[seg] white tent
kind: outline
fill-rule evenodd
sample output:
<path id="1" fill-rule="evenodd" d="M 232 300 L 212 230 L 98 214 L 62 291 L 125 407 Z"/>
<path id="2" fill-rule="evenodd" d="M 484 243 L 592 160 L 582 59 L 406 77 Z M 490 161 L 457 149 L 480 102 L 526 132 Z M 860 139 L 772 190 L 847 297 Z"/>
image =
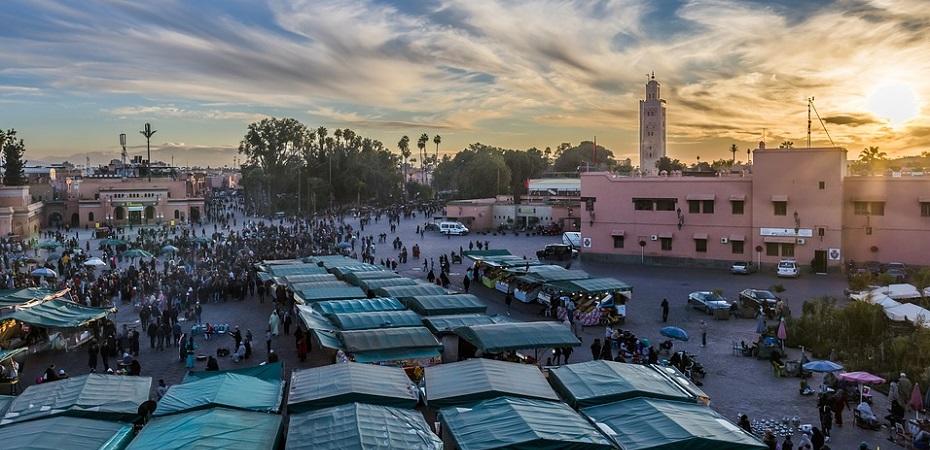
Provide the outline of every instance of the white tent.
<path id="1" fill-rule="evenodd" d="M 893 299 L 897 300 L 906 299 L 914 299 L 921 298 L 921 293 L 915 286 L 905 283 L 900 284 L 892 284 L 882 289 L 884 293 Z"/>
<path id="2" fill-rule="evenodd" d="M 909 321 L 917 325 L 921 325 L 926 327 L 930 327 L 930 311 L 927 310 L 917 305 L 905 303 L 889 308 L 885 308 L 885 313 L 888 318 L 893 321 Z"/>
<path id="3" fill-rule="evenodd" d="M 885 295 L 883 293 L 882 295 L 872 296 L 867 299 L 870 303 L 875 304 L 881 306 L 886 309 L 896 307 L 902 304 Z"/>

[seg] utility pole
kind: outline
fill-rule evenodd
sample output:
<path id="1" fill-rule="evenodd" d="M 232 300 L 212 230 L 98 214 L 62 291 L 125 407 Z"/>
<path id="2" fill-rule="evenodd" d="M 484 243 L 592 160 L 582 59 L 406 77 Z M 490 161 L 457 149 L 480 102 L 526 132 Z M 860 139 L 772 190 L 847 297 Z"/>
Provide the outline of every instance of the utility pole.
<path id="1" fill-rule="evenodd" d="M 811 113 L 812 103 L 815 97 L 808 97 L 808 105 L 807 136 L 807 147 L 811 149 L 811 123 L 812 125 L 811 117 Z"/>
<path id="2" fill-rule="evenodd" d="M 300 216 L 301 210 L 301 180 L 301 168 L 302 167 L 298 166 L 297 171 L 297 197 L 298 203 L 297 201 L 298 211 L 298 216 Z"/>
<path id="3" fill-rule="evenodd" d="M 124 132 L 119 135 L 119 141 L 122 149 L 121 156 L 122 158 L 121 175 L 124 176 L 126 175 L 126 163 L 127 153 L 126 149 L 127 141 L 127 136 Z"/>
<path id="4" fill-rule="evenodd" d="M 144 129 L 139 132 L 146 137 L 147 143 L 147 160 L 145 165 L 149 183 L 151 180 L 151 160 L 150 143 L 150 139 L 158 130 L 151 130 L 151 125 L 145 122 Z"/>

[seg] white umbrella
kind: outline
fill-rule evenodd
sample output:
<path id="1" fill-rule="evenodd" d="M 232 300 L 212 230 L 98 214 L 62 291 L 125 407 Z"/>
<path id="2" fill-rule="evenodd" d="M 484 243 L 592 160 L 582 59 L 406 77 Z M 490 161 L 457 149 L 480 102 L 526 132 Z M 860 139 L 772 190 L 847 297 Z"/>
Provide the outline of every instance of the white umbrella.
<path id="1" fill-rule="evenodd" d="M 57 277 L 57 273 L 53 270 L 43 267 L 32 271 L 31 274 L 32 276 L 41 277 L 46 277 L 53 278 Z"/>
<path id="2" fill-rule="evenodd" d="M 92 257 L 83 263 L 84 266 L 97 268 L 98 267 L 103 267 L 108 265 L 98 257 Z"/>

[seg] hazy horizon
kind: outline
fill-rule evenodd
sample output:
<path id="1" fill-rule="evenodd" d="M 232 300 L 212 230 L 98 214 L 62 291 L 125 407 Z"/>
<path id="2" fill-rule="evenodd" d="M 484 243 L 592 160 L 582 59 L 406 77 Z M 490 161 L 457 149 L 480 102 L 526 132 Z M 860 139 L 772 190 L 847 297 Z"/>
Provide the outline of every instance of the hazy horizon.
<path id="1" fill-rule="evenodd" d="M 812 96 L 835 144 L 847 148 L 851 159 L 864 147 L 875 145 L 895 157 L 930 150 L 930 61 L 930 10 L 919 0 L 747 1 L 472 1 L 293 1 L 161 2 L 154 7 L 128 2 L 13 1 L 4 3 L 0 33 L 0 128 L 15 128 L 26 141 L 28 160 L 68 159 L 79 165 L 90 155 L 95 163 L 119 157 L 118 134 L 128 134 L 131 156 L 144 153 L 144 138 L 137 132 L 147 120 L 159 131 L 153 138 L 153 159 L 174 160 L 179 165 L 231 165 L 248 123 L 266 116 L 294 117 L 311 127 L 346 128 L 379 140 L 395 151 L 400 136 L 442 135 L 441 153 L 453 153 L 474 142 L 516 149 L 553 147 L 595 138 L 621 158 L 638 159 L 638 107 L 647 73 L 654 71 L 668 102 L 669 156 L 687 161 L 730 158 L 729 145 L 738 144 L 738 160 L 765 135 L 770 148 L 785 140 L 806 146 L 807 98 Z M 812 146 L 831 145 L 815 116 Z"/>

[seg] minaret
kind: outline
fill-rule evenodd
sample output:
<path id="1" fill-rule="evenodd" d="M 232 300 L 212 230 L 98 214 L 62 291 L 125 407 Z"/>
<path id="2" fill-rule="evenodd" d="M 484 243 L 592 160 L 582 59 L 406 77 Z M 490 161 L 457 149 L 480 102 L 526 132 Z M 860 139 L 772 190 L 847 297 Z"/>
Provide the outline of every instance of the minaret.
<path id="1" fill-rule="evenodd" d="M 666 101 L 660 96 L 660 83 L 655 81 L 654 71 L 649 77 L 645 89 L 645 99 L 640 101 L 640 170 L 647 174 L 657 174 L 658 172 L 655 166 L 656 161 L 666 155 Z"/>

